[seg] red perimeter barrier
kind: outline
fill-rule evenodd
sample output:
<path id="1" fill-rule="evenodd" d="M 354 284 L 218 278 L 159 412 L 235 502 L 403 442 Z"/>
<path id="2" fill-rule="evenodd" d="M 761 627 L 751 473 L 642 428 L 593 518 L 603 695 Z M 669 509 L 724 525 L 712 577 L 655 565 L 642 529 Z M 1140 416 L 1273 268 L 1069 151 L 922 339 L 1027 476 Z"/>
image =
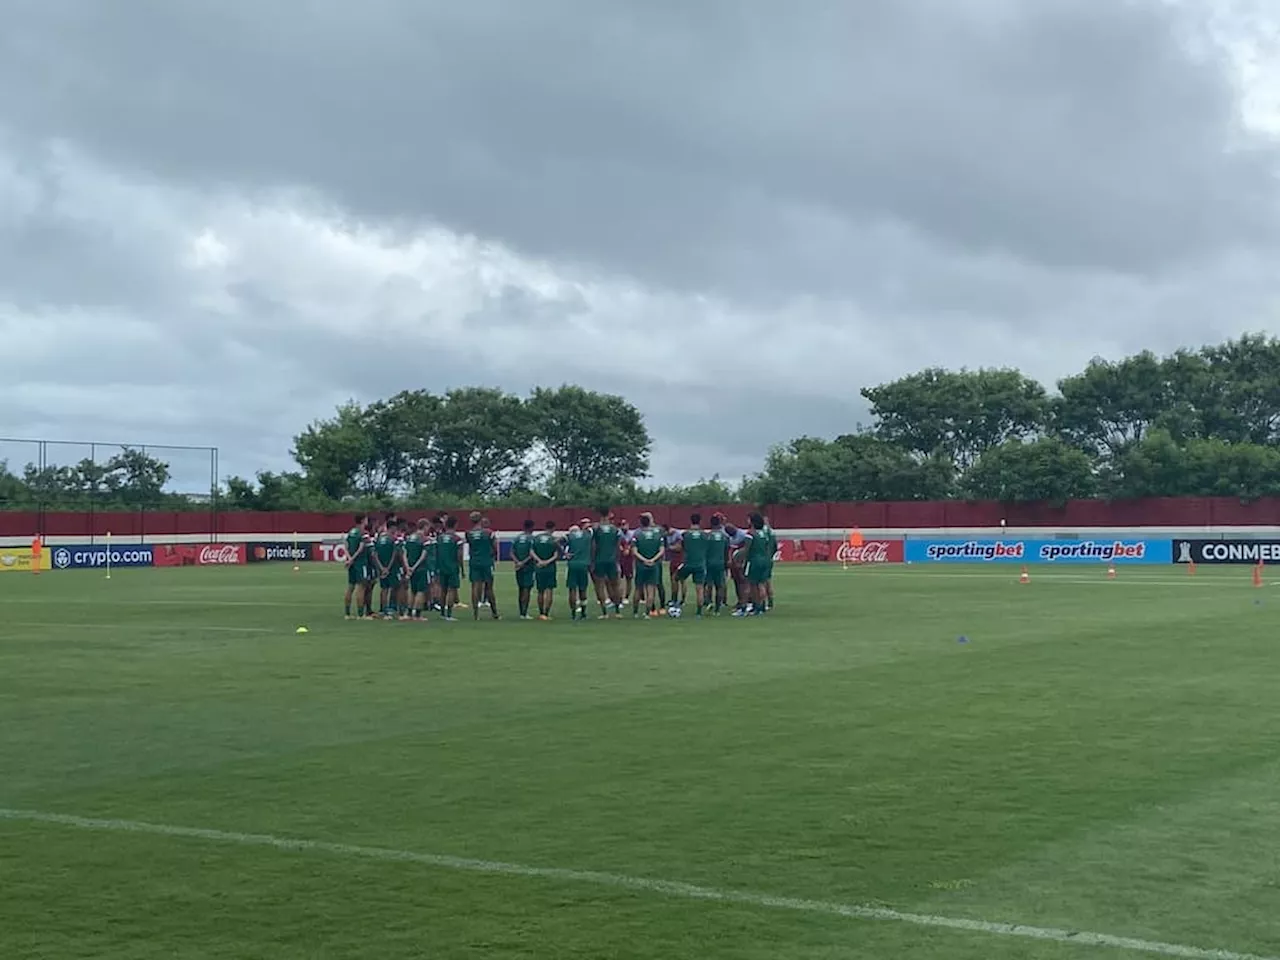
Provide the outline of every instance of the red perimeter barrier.
<path id="1" fill-rule="evenodd" d="M 870 503 L 819 503 L 770 506 L 766 511 L 775 530 L 815 530 L 947 528 L 996 528 L 1003 518 L 1011 528 L 1043 527 L 1128 529 L 1146 527 L 1280 526 L 1280 498 L 1267 498 L 1248 503 L 1232 498 L 1162 498 L 1131 501 L 1071 501 L 1063 505 L 951 501 Z M 0 512 L 0 537 L 29 538 L 38 533 L 46 537 L 98 539 L 109 533 L 116 539 L 162 542 L 168 537 L 180 536 L 289 538 L 294 534 L 338 534 L 352 525 L 349 513 L 253 512 L 44 512 Z M 540 525 L 550 518 L 561 529 L 596 512 L 587 506 L 529 509 L 495 508 L 485 511 L 495 529 L 505 531 L 519 530 L 527 518 Z M 690 513 L 700 511 L 705 519 L 719 509 L 732 523 L 744 524 L 753 507 L 739 504 L 695 507 L 660 505 L 615 508 L 617 515 L 635 522 L 642 511 L 650 511 L 657 522 L 686 527 Z M 415 518 L 435 511 L 412 510 L 405 515 Z M 468 510 L 455 510 L 454 514 L 464 519 Z"/>

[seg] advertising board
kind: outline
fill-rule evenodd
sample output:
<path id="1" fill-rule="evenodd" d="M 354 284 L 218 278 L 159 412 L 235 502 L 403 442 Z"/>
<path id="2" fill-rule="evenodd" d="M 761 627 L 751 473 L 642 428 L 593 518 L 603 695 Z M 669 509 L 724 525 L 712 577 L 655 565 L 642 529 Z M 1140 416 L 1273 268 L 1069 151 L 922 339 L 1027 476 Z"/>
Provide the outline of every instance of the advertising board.
<path id="1" fill-rule="evenodd" d="M 1236 565 L 1254 565 L 1260 562 L 1266 564 L 1280 563 L 1280 539 L 1180 539 L 1172 542 L 1172 562 L 1177 564 Z"/>
<path id="2" fill-rule="evenodd" d="M 270 562 L 289 562 L 294 563 L 312 560 L 314 544 L 306 543 L 295 544 L 290 542 L 256 542 L 246 544 L 246 563 Z"/>
<path id="3" fill-rule="evenodd" d="M 831 562 L 845 564 L 895 564 L 904 562 L 904 542 L 899 539 L 884 539 L 866 540 L 859 546 L 855 546 L 846 541 L 833 540 L 784 539 L 779 541 L 775 562 Z"/>
<path id="4" fill-rule="evenodd" d="M 54 570 L 106 568 L 109 558 L 111 568 L 136 568 L 153 566 L 155 549 L 152 545 L 108 546 L 104 544 L 85 544 L 60 545 L 48 548 Z"/>
<path id="5" fill-rule="evenodd" d="M 1155 564 L 1172 562 L 1173 544 L 1168 540 L 1119 540 L 963 539 L 908 539 L 905 544 L 905 560 L 909 563 L 966 563 Z"/>
<path id="6" fill-rule="evenodd" d="M 38 569 L 42 571 L 51 569 L 51 558 L 48 548 L 43 550 L 37 564 L 31 549 L 27 547 L 0 547 L 0 573 L 11 573 L 22 572 L 31 573 Z"/>
<path id="7" fill-rule="evenodd" d="M 220 544 L 170 544 L 154 546 L 153 565 L 157 567 L 240 565 L 246 563 L 246 545 L 242 543 L 234 544 L 224 543 Z"/>

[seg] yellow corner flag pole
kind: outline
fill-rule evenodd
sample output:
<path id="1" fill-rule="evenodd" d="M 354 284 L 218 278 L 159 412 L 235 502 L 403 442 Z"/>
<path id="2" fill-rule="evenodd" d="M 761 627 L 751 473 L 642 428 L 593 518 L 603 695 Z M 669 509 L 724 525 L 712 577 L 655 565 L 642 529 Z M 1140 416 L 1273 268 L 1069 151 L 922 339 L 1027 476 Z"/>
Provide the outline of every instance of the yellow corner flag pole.
<path id="1" fill-rule="evenodd" d="M 110 532 L 106 532 L 106 579 L 111 580 L 111 566 L 112 544 L 112 536 Z"/>
<path id="2" fill-rule="evenodd" d="M 293 548 L 294 562 L 293 569 L 294 573 L 299 572 L 300 568 L 298 561 L 298 533 L 295 531 L 293 535 Z"/>

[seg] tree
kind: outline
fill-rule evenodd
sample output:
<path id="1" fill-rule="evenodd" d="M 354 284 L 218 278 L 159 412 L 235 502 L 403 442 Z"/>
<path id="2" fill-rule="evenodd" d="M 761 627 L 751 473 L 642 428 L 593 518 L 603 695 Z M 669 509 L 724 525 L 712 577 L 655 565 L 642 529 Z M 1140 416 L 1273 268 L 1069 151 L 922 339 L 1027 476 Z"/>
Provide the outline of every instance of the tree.
<path id="1" fill-rule="evenodd" d="M 224 504 L 228 509 L 260 511 L 318 510 L 332 509 L 338 505 L 315 489 L 302 474 L 292 472 L 278 473 L 263 471 L 256 474 L 256 483 L 237 476 L 227 477 Z"/>
<path id="2" fill-rule="evenodd" d="M 1170 412 L 1173 400 L 1168 367 L 1150 352 L 1146 351 L 1114 364 L 1095 357 L 1081 374 L 1063 379 L 1058 384 L 1060 396 L 1052 406 L 1052 423 L 1059 436 L 1105 457 L 1114 457 L 1141 440 L 1162 417 Z"/>
<path id="3" fill-rule="evenodd" d="M 954 372 L 932 367 L 890 383 L 861 390 L 877 419 L 876 436 L 920 457 L 939 455 L 948 457 L 960 470 L 968 467 L 983 451 L 1008 440 L 1033 436 L 1043 429 L 1048 404 L 1043 386 L 1014 370 L 998 369 Z"/>
<path id="4" fill-rule="evenodd" d="M 1277 441 L 1280 430 L 1280 340 L 1259 335 L 1244 335 L 1237 340 L 1201 349 L 1199 356 L 1204 372 L 1190 382 L 1189 398 L 1200 411 L 1201 436 L 1237 443 L 1265 444 Z"/>
<path id="5" fill-rule="evenodd" d="M 137 449 L 126 448 L 102 464 L 86 458 L 73 466 L 46 465 L 42 468 L 31 462 L 25 466 L 21 482 L 30 500 L 50 504 L 75 504 L 90 501 L 123 505 L 138 505 L 155 504 L 167 499 L 164 488 L 171 478 L 168 464 Z"/>
<path id="6" fill-rule="evenodd" d="M 1195 438 L 1180 446 L 1166 430 L 1156 429 L 1118 456 L 1108 471 L 1107 491 L 1117 498 L 1196 496 L 1232 496 L 1247 500 L 1280 494 L 1280 448 L 1258 444 L 1234 443 L 1215 438 Z"/>
<path id="7" fill-rule="evenodd" d="M 170 470 L 166 463 L 139 450 L 125 448 L 121 453 L 111 458 L 105 466 L 104 486 L 129 504 L 154 504 L 162 499 L 165 486 L 170 478 Z"/>
<path id="8" fill-rule="evenodd" d="M 756 502 L 790 503 L 832 500 L 922 500 L 943 498 L 950 494 L 955 471 L 950 461 L 940 455 L 918 458 L 878 437 L 863 434 L 841 436 L 833 442 L 805 437 L 773 449 L 768 455 L 763 472 L 746 486 L 743 492 Z"/>
<path id="9" fill-rule="evenodd" d="M 54 466 L 39 467 L 33 463 L 28 463 L 23 469 L 22 482 L 32 500 L 44 503 L 53 503 L 79 500 L 80 482 L 73 468 Z"/>
<path id="10" fill-rule="evenodd" d="M 640 411 L 620 396 L 598 393 L 575 386 L 563 385 L 556 389 L 536 388 L 528 403 L 533 433 L 550 463 L 551 483 L 569 481 L 588 487 L 610 485 L 644 476 L 648 471 L 651 440 Z"/>
<path id="11" fill-rule="evenodd" d="M 6 460 L 0 460 L 0 504 L 9 507 L 24 505 L 29 501 L 29 491 L 23 480 L 10 471 Z"/>
<path id="12" fill-rule="evenodd" d="M 1008 502 L 1046 501 L 1061 504 L 1071 499 L 1086 499 L 1096 495 L 1098 485 L 1095 462 L 1089 454 L 1056 438 L 1042 438 L 1029 442 L 1011 440 L 986 450 L 965 474 L 961 487 L 970 498 Z"/>
<path id="13" fill-rule="evenodd" d="M 479 494 L 485 496 L 518 489 L 528 484 L 530 449 L 534 436 L 531 418 L 522 400 L 497 389 L 470 387 L 450 391 L 445 395 L 434 434 L 428 446 L 426 472 L 433 490 L 456 495 Z"/>
<path id="14" fill-rule="evenodd" d="M 367 479 L 373 472 L 370 466 L 375 456 L 375 446 L 366 429 L 368 425 L 365 410 L 354 400 L 338 407 L 332 419 L 315 421 L 294 439 L 292 455 L 311 484 L 332 500 L 339 501 L 356 493 L 358 489 L 357 478 L 362 475 Z"/>

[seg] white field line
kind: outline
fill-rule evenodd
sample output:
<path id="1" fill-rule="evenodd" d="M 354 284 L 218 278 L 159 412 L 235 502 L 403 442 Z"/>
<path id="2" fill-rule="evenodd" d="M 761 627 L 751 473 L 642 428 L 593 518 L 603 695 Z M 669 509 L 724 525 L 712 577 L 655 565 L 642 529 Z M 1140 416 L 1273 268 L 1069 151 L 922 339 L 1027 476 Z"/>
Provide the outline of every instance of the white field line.
<path id="1" fill-rule="evenodd" d="M 223 625 L 167 624 L 140 624 L 130 623 L 128 630 L 133 631 L 157 631 L 162 632 L 175 631 L 198 632 L 257 633 L 267 634 L 281 632 L 284 628 L 274 629 L 262 627 L 247 627 Z M 92 630 L 117 629 L 119 624 L 111 624 L 80 622 L 17 622 L 5 620 L 0 622 L 0 633 L 10 628 L 34 629 L 43 628 L 83 628 Z"/>
<path id="2" fill-rule="evenodd" d="M 1219 949 L 1209 949 L 1107 934 L 905 912 L 880 907 L 786 897 L 746 891 L 725 890 L 678 882 L 595 871 L 535 866 L 375 847 L 116 819 L 101 819 L 28 810 L 0 808 L 0 820 L 43 823 L 90 830 L 155 835 L 389 862 L 405 862 L 445 869 L 595 885 L 682 898 L 911 925 L 1089 946 L 1121 949 L 1192 960 L 1280 960 L 1276 958 Z"/>

